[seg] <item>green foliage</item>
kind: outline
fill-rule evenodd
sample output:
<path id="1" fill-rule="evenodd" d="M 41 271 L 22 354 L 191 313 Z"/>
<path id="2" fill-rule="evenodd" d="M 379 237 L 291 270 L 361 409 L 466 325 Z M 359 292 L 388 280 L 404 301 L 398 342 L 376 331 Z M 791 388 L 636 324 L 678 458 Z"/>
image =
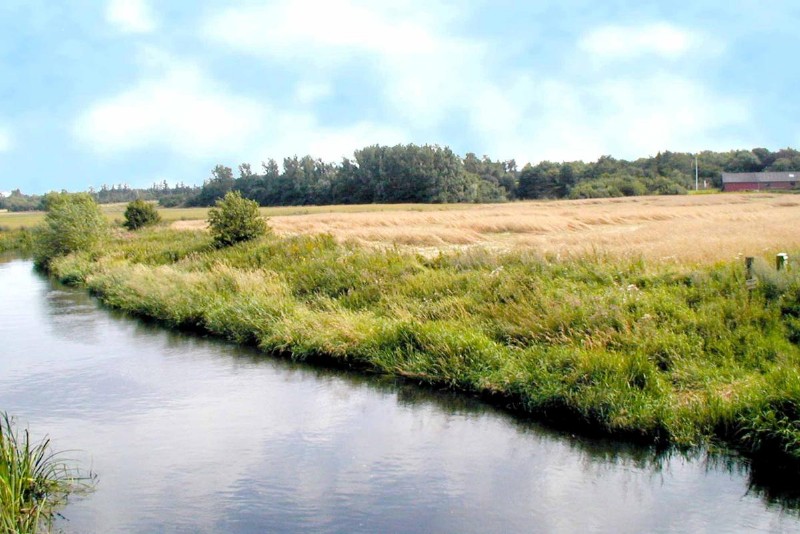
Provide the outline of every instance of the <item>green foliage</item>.
<path id="1" fill-rule="evenodd" d="M 0 227 L 0 253 L 10 251 L 14 251 L 29 255 L 33 249 L 34 241 L 33 236 L 33 232 L 25 228 L 14 230 L 10 230 Z"/>
<path id="2" fill-rule="evenodd" d="M 8 197 L 4 197 L 0 194 L 0 209 L 5 209 L 11 212 L 31 211 L 41 209 L 42 197 L 37 195 L 24 195 L 18 188 L 17 190 L 12 191 Z"/>
<path id="3" fill-rule="evenodd" d="M 216 206 L 210 210 L 208 220 L 211 232 L 215 242 L 219 246 L 229 246 L 237 243 L 254 239 L 263 235 L 267 232 L 266 222 L 261 218 L 258 209 L 258 204 L 254 201 L 243 198 L 237 190 L 226 194 L 224 198 L 217 201 Z"/>
<path id="4" fill-rule="evenodd" d="M 123 225 L 130 230 L 135 230 L 145 226 L 157 224 L 161 219 L 160 215 L 152 203 L 146 202 L 140 199 L 138 199 L 129 203 L 126 208 L 124 215 L 125 221 Z"/>
<path id="5" fill-rule="evenodd" d="M 102 187 L 91 193 L 99 203 L 129 202 L 137 198 L 157 202 L 164 207 L 191 206 L 212 206 L 228 192 L 237 191 L 264 206 L 317 205 L 414 202 L 425 203 L 500 202 L 517 199 L 587 198 L 644 195 L 684 194 L 695 187 L 695 154 L 668 151 L 632 161 L 621 160 L 605 155 L 592 162 L 574 161 L 529 163 L 519 170 L 515 160 L 495 161 L 486 156 L 479 158 L 472 152 L 461 158 L 448 147 L 409 144 L 392 146 L 373 145 L 356 150 L 352 159 L 345 159 L 340 163 L 329 163 L 310 155 L 283 158 L 282 169 L 274 159 L 266 160 L 260 173 L 246 163 L 239 164 L 239 177 L 230 166 L 216 165 L 202 187 L 158 183 L 146 189 L 135 189 L 123 184 Z M 800 151 L 790 148 L 773 151 L 763 148 L 722 152 L 704 151 L 698 154 L 700 185 L 707 184 L 706 192 L 720 187 L 722 172 L 800 171 Z M 36 195 L 25 195 L 16 190 L 6 197 L 0 196 L 0 210 L 26 211 L 43 209 L 43 198 Z"/>
<path id="6" fill-rule="evenodd" d="M 32 442 L 27 428 L 20 434 L 15 427 L 13 420 L 5 413 L 0 413 L 0 534 L 22 534 L 49 531 L 59 508 L 65 504 L 68 496 L 75 493 L 84 493 L 92 489 L 95 478 L 91 473 L 85 475 L 61 461 L 59 455 L 52 453 L 48 437 L 37 443 Z"/>
<path id="7" fill-rule="evenodd" d="M 266 160 L 260 173 L 246 163 L 239 164 L 239 177 L 230 166 L 216 165 L 201 187 L 178 184 L 157 183 L 146 189 L 135 189 L 123 184 L 102 187 L 91 193 L 99 203 L 129 202 L 135 199 L 158 202 L 163 207 L 192 206 L 211 206 L 230 191 L 239 191 L 243 197 L 257 201 L 262 206 L 315 205 L 381 203 L 433 203 L 500 202 L 517 199 L 549 199 L 684 194 L 695 187 L 695 154 L 668 151 L 632 161 L 621 160 L 605 155 L 592 162 L 574 161 L 529 163 L 519 170 L 515 160 L 495 161 L 486 156 L 479 158 L 472 152 L 461 158 L 448 147 L 409 144 L 392 146 L 373 145 L 356 150 L 352 159 L 345 159 L 340 163 L 326 162 L 310 155 L 283 158 L 282 167 L 273 159 Z M 763 148 L 722 152 L 704 151 L 698 154 L 700 185 L 707 184 L 706 192 L 720 187 L 722 172 L 800 171 L 800 151 L 790 148 L 773 151 Z M 44 209 L 45 199 L 36 195 L 25 195 L 16 190 L 6 197 L 0 196 L 0 210 L 25 211 Z"/>
<path id="8" fill-rule="evenodd" d="M 95 200 L 88 193 L 50 193 L 44 197 L 44 204 L 47 211 L 43 224 L 35 229 L 34 260 L 39 267 L 47 267 L 53 258 L 79 251 L 91 252 L 96 250 L 108 235 L 108 224 Z"/>

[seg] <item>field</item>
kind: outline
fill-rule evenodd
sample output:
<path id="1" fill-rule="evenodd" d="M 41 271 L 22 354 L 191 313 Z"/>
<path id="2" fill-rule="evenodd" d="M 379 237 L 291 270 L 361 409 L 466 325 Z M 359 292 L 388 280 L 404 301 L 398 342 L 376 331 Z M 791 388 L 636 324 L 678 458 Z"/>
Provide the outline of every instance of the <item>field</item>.
<path id="1" fill-rule="evenodd" d="M 259 210 L 279 236 L 328 233 L 340 241 L 348 241 L 372 247 L 398 246 L 431 255 L 439 251 L 479 246 L 498 252 L 529 248 L 543 254 L 575 256 L 590 253 L 602 253 L 620 257 L 643 256 L 653 261 L 672 263 L 710 263 L 735 259 L 745 255 L 770 255 L 788 249 L 800 248 L 800 198 L 789 194 L 729 194 L 618 198 L 569 201 L 549 201 L 478 205 L 464 204 L 438 205 L 424 204 L 271 207 Z M 164 221 L 179 229 L 200 229 L 205 227 L 208 208 L 173 208 L 158 210 Z M 0 228 L 31 227 L 43 219 L 42 213 L 0 213 Z M 103 211 L 111 221 L 121 221 L 125 204 L 103 205 Z"/>
<path id="2" fill-rule="evenodd" d="M 800 197 L 769 194 L 721 194 L 717 195 L 642 197 L 569 201 L 524 202 L 486 205 L 447 205 L 352 206 L 332 208 L 293 208 L 287 213 L 272 209 L 262 210 L 270 218 L 270 224 L 279 235 L 330 233 L 339 240 L 374 246 L 396 245 L 430 253 L 443 249 L 460 249 L 476 245 L 498 251 L 532 249 L 542 254 L 563 255 L 579 255 L 598 252 L 618 256 L 643 256 L 656 261 L 688 263 L 731 260 L 744 255 L 769 255 L 787 248 L 800 248 Z M 203 228 L 205 223 L 200 219 L 174 222 L 175 228 Z"/>

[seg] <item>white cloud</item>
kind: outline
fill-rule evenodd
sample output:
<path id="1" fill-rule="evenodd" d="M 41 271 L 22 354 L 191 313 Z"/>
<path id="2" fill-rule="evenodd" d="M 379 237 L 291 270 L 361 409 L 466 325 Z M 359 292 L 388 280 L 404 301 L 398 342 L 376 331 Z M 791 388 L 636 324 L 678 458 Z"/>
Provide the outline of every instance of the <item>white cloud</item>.
<path id="1" fill-rule="evenodd" d="M 248 137 L 259 130 L 267 111 L 255 101 L 228 95 L 194 65 L 176 63 L 162 75 L 144 80 L 130 90 L 97 103 L 79 118 L 74 129 L 75 134 L 93 150 L 99 152 L 117 152 L 155 146 L 167 147 L 183 155 L 199 157 L 212 153 L 227 153 L 246 142 Z"/>
<path id="2" fill-rule="evenodd" d="M 281 158 L 285 156 L 310 154 L 333 162 L 351 154 L 356 148 L 377 142 L 391 144 L 406 141 L 409 137 L 400 129 L 378 126 L 366 120 L 333 128 L 320 124 L 315 115 L 304 110 L 273 106 L 268 99 L 256 100 L 232 94 L 195 65 L 176 60 L 157 50 L 144 49 L 141 59 L 146 66 L 157 69 L 158 73 L 145 78 L 129 90 L 96 103 L 77 119 L 72 132 L 87 148 L 97 153 L 110 155 L 135 150 L 158 147 L 192 159 L 205 160 L 258 162 L 269 157 Z M 324 93 L 322 86 L 301 86 L 297 88 L 300 96 L 317 98 Z"/>
<path id="3" fill-rule="evenodd" d="M 654 23 L 645 25 L 629 26 L 608 25 L 594 30 L 583 36 L 579 42 L 579 48 L 595 59 L 604 60 L 630 60 L 652 55 L 671 60 L 677 59 L 686 55 L 690 52 L 701 48 L 705 40 L 700 34 L 665 23 Z"/>
<path id="4" fill-rule="evenodd" d="M 510 94 L 502 106 L 520 110 L 522 119 L 511 125 L 485 126 L 487 134 L 484 138 L 491 153 L 516 158 L 520 161 L 595 159 L 606 153 L 619 158 L 632 158 L 651 155 L 664 150 L 728 149 L 732 146 L 742 146 L 744 140 L 721 136 L 719 132 L 746 123 L 750 118 L 746 103 L 736 99 L 722 96 L 709 91 L 696 81 L 667 73 L 658 73 L 646 78 L 599 79 L 592 83 L 579 85 L 556 79 L 530 84 L 528 90 L 533 99 Z"/>
<path id="5" fill-rule="evenodd" d="M 476 87 L 484 83 L 481 78 L 484 73 L 478 66 L 485 58 L 485 50 L 482 44 L 450 34 L 448 21 L 455 16 L 454 12 L 433 2 L 410 0 L 387 3 L 362 2 L 358 0 L 333 0 L 323 3 L 307 0 L 293 1 L 283 0 L 265 5 L 248 4 L 227 9 L 209 18 L 204 25 L 204 33 L 211 40 L 236 51 L 295 64 L 299 62 L 318 73 L 330 73 L 347 62 L 365 60 L 369 68 L 377 69 L 376 79 L 381 80 L 384 98 L 400 116 L 413 119 L 413 127 L 419 129 L 433 128 L 452 115 L 452 111 L 474 103 L 473 93 Z"/>
<path id="6" fill-rule="evenodd" d="M 304 155 L 309 154 L 324 161 L 333 162 L 341 161 L 342 157 L 351 157 L 356 149 L 375 144 L 393 145 L 410 142 L 408 134 L 399 128 L 378 125 L 372 122 L 366 121 L 342 127 L 327 127 L 320 124 L 314 116 L 277 116 L 281 128 L 276 134 L 265 136 L 256 154 L 247 158 L 252 161 L 258 161 L 271 157 L 280 158 L 292 155 Z"/>
<path id="7" fill-rule="evenodd" d="M 106 20 L 117 28 L 126 33 L 148 33 L 156 30 L 156 22 L 149 5 L 146 0 L 109 0 L 106 9 Z"/>
<path id="8" fill-rule="evenodd" d="M 300 82 L 295 89 L 295 100 L 300 104 L 306 105 L 311 104 L 328 97 L 331 95 L 333 90 L 331 84 L 326 82 Z"/>
<path id="9" fill-rule="evenodd" d="M 234 49 L 271 57 L 309 60 L 324 64 L 336 59 L 345 60 L 354 52 L 364 52 L 385 55 L 405 55 L 424 52 L 430 47 L 430 36 L 421 25 L 426 11 L 417 9 L 415 14 L 403 8 L 404 1 L 396 5 L 368 3 L 355 0 L 330 0 L 324 3 L 313 0 L 282 0 L 263 5 L 253 4 L 229 8 L 208 19 L 203 32 L 210 38 Z"/>
<path id="10" fill-rule="evenodd" d="M 314 2 L 285 0 L 264 5 L 249 4 L 224 10 L 206 21 L 204 32 L 209 39 L 240 52 L 314 69 L 317 74 L 332 73 L 347 62 L 362 61 L 362 68 L 373 69 L 386 107 L 385 121 L 400 130 L 413 132 L 415 142 L 430 142 L 456 119 L 466 125 L 479 145 L 471 148 L 478 152 L 520 161 L 594 159 L 606 153 L 619 157 L 635 157 L 667 149 L 675 150 L 717 147 L 736 140 L 718 138 L 719 130 L 748 121 L 747 103 L 708 91 L 699 81 L 649 65 L 648 70 L 633 69 L 629 78 L 614 78 L 604 69 L 585 71 L 579 79 L 558 71 L 545 77 L 522 69 L 501 71 L 491 64 L 496 44 L 459 36 L 457 13 L 437 5 L 410 0 L 388 5 L 348 0 L 333 0 L 318 8 Z M 637 27 L 605 26 L 586 34 L 564 53 L 578 52 L 591 63 L 638 59 L 651 56 L 674 61 L 690 53 L 713 54 L 722 51 L 722 44 L 710 45 L 704 35 L 661 22 Z M 314 90 L 297 90 L 309 98 L 297 100 L 313 101 Z M 379 141 L 367 138 L 367 144 Z"/>

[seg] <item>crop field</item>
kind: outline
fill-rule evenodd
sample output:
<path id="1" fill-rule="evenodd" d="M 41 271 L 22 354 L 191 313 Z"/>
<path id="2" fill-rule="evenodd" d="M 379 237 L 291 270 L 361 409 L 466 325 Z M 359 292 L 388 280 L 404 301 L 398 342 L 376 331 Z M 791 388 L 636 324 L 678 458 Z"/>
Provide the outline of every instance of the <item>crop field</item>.
<path id="1" fill-rule="evenodd" d="M 585 255 L 593 253 L 624 257 L 644 256 L 653 261 L 672 263 L 709 263 L 734 259 L 744 255 L 768 256 L 786 249 L 800 249 L 800 196 L 780 194 L 722 194 L 526 202 L 499 204 L 416 204 L 270 207 L 259 210 L 279 236 L 329 233 L 342 242 L 352 242 L 373 247 L 398 247 L 431 255 L 443 250 L 456 250 L 478 246 L 501 252 L 524 249 L 557 256 Z M 179 229 L 203 229 L 208 208 L 171 208 L 158 210 L 165 222 Z M 43 219 L 43 213 L 0 213 L 0 228 L 32 227 Z M 125 204 L 112 204 L 101 207 L 110 221 L 122 221 Z"/>
<path id="2" fill-rule="evenodd" d="M 262 209 L 276 233 L 286 235 L 330 233 L 339 241 L 350 241 L 371 246 L 397 246 L 431 254 L 440 251 L 478 246 L 503 252 L 523 248 L 551 255 L 580 255 L 595 253 L 626 257 L 645 256 L 652 261 L 675 263 L 712 263 L 749 255 L 768 255 L 788 249 L 800 249 L 800 197 L 792 195 L 752 194 L 725 194 L 528 202 L 476 205 L 395 205 L 343 206 L 331 208 L 296 208 Z M 202 215 L 196 217 L 172 223 L 175 228 L 196 229 L 205 227 Z M 177 210 L 163 210 L 163 215 L 168 221 Z"/>

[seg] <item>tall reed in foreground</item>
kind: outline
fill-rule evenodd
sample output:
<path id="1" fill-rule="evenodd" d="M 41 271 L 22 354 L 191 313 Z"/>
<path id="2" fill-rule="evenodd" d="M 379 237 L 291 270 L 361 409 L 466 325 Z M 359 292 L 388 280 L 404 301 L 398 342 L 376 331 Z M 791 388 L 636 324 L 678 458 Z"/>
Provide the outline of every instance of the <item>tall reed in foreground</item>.
<path id="1" fill-rule="evenodd" d="M 92 489 L 95 477 L 92 473 L 83 474 L 63 461 L 60 454 L 50 451 L 50 439 L 46 437 L 39 442 L 32 442 L 28 429 L 18 432 L 12 418 L 3 412 L 0 416 L 0 534 L 32 533 L 50 530 L 59 508 L 66 504 L 69 494 L 84 493 Z"/>

